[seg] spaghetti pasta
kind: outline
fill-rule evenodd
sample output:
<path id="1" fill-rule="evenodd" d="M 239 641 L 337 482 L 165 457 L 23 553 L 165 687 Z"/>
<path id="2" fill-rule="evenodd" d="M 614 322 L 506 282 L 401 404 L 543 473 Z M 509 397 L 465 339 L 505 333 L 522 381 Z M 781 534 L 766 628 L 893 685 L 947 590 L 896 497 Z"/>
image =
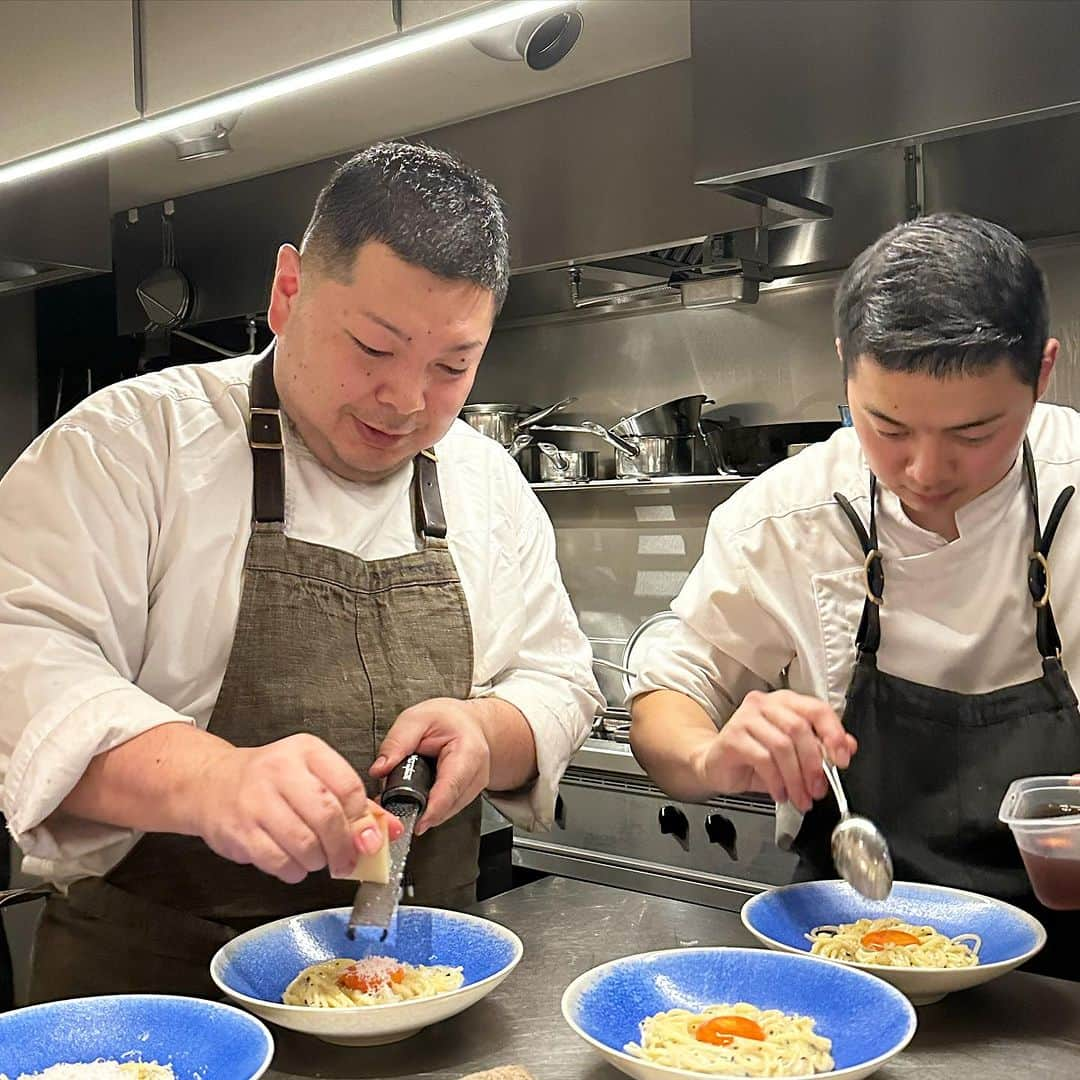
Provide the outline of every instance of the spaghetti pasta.
<path id="1" fill-rule="evenodd" d="M 383 956 L 372 956 L 359 960 L 333 959 L 306 967 L 287 987 L 282 998 L 284 1004 L 328 1008 L 347 1008 L 386 1004 L 431 997 L 457 989 L 464 981 L 462 968 L 439 965 L 412 965 Z"/>
<path id="2" fill-rule="evenodd" d="M 923 968 L 961 968 L 978 965 L 982 938 L 975 934 L 962 934 L 950 939 L 929 925 L 913 925 L 892 917 L 876 919 L 860 919 L 854 923 L 818 926 L 805 935 L 811 943 L 811 953 L 825 958 L 870 965 Z"/>
<path id="3" fill-rule="evenodd" d="M 796 1077 L 831 1071 L 834 1066 L 829 1039 L 815 1033 L 813 1018 L 771 1010 L 763 1010 L 745 1002 L 712 1005 L 699 1013 L 675 1009 L 649 1016 L 642 1021 L 640 1043 L 629 1043 L 623 1048 L 627 1053 L 663 1066 L 715 1076 L 750 1077 Z"/>
<path id="4" fill-rule="evenodd" d="M 115 1060 L 99 1060 L 91 1063 L 62 1063 L 54 1065 L 38 1073 L 20 1075 L 17 1080 L 177 1080 L 171 1065 L 160 1065 L 156 1062 L 119 1062 Z M 7 1080 L 6 1076 L 0 1073 L 0 1080 Z"/>

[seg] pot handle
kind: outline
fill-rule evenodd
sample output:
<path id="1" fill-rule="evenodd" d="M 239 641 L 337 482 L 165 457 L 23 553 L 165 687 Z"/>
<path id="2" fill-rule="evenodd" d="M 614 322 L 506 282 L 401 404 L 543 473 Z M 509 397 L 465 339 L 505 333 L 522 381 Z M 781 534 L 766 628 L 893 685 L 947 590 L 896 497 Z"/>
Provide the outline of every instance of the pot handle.
<path id="1" fill-rule="evenodd" d="M 552 464 L 558 472 L 565 475 L 569 470 L 569 459 L 561 452 L 559 448 L 552 444 L 538 441 L 537 446 L 539 450 Z"/>
<path id="2" fill-rule="evenodd" d="M 507 448 L 508 452 L 512 457 L 516 458 L 520 455 L 521 451 L 528 447 L 533 440 L 532 434 L 523 434 L 515 437 L 513 443 Z"/>
<path id="3" fill-rule="evenodd" d="M 639 449 L 637 445 L 618 435 L 596 422 L 588 420 L 583 420 L 577 425 L 546 425 L 541 428 L 533 428 L 537 430 L 589 434 L 601 439 L 629 457 L 638 457 Z"/>
<path id="4" fill-rule="evenodd" d="M 718 434 L 714 440 L 710 440 L 699 420 L 698 429 L 698 434 L 703 441 L 714 468 L 718 474 L 738 475 L 738 470 L 730 468 L 725 460 L 723 452 L 722 437 Z"/>
<path id="5" fill-rule="evenodd" d="M 583 420 L 580 425 L 583 431 L 592 434 L 608 443 L 627 456 L 636 458 L 640 451 L 637 445 L 605 428 L 600 424 L 593 421 Z"/>
<path id="6" fill-rule="evenodd" d="M 622 665 L 602 658 L 594 657 L 592 662 L 596 665 L 611 669 L 636 678 L 637 673 Z"/>
<path id="7" fill-rule="evenodd" d="M 537 424 L 548 417 L 564 409 L 577 400 L 577 396 L 569 396 L 524 418 L 515 425 L 515 430 L 520 430 Z"/>

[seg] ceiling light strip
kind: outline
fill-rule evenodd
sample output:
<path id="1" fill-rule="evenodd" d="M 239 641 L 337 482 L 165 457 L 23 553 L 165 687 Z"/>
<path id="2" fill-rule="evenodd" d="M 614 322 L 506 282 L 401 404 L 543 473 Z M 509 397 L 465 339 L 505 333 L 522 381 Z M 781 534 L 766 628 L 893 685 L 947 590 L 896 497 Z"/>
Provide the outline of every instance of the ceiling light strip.
<path id="1" fill-rule="evenodd" d="M 0 184 L 13 182 L 141 142 L 177 129 L 289 95 L 454 42 L 507 23 L 562 6 L 566 0 L 509 0 L 460 17 L 418 30 L 406 32 L 392 39 L 277 76 L 273 76 L 237 90 L 228 91 L 194 104 L 130 123 L 103 133 L 85 138 L 53 150 L 29 156 L 0 167 Z"/>

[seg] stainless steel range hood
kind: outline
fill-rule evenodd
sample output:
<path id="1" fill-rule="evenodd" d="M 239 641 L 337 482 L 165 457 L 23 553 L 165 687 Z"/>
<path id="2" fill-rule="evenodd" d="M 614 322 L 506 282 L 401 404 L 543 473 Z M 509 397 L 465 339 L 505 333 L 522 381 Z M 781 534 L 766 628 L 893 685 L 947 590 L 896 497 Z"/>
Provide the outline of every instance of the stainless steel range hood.
<path id="1" fill-rule="evenodd" d="M 0 296 L 112 270 L 107 161 L 102 159 L 44 175 L 24 182 L 0 186 Z"/>
<path id="2" fill-rule="evenodd" d="M 614 257 L 575 260 L 574 266 L 515 274 L 499 325 L 505 327 L 543 321 L 626 314 L 672 308 L 695 310 L 758 302 L 759 292 L 803 276 L 841 269 L 879 235 L 909 215 L 911 170 L 904 150 L 893 148 L 740 185 L 738 198 L 758 210 L 763 226 L 735 228 L 682 244 Z"/>
<path id="3" fill-rule="evenodd" d="M 1055 0 L 768 0 L 729 0 L 691 4 L 695 180 L 704 185 L 738 184 L 881 147 L 920 143 L 1080 109 L 1080 68 L 1076 65 L 1077 5 Z"/>

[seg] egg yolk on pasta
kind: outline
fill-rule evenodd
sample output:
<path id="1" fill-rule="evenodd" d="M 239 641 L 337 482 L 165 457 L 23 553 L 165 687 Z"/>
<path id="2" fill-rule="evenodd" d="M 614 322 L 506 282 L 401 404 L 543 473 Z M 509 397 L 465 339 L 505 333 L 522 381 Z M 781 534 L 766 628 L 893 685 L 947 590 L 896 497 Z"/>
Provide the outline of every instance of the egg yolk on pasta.
<path id="1" fill-rule="evenodd" d="M 861 944 L 868 950 L 880 951 L 893 946 L 918 945 L 920 940 L 912 934 L 898 930 L 887 929 L 870 932 L 861 938 Z"/>
<path id="2" fill-rule="evenodd" d="M 399 984 L 403 982 L 405 975 L 404 971 L 401 967 L 394 968 L 385 973 L 373 971 L 361 972 L 355 965 L 342 973 L 337 981 L 341 987 L 367 993 L 377 990 L 388 982 Z"/>
<path id="3" fill-rule="evenodd" d="M 754 1021 L 742 1016 L 732 1015 L 714 1017 L 698 1027 L 694 1037 L 699 1041 L 719 1046 L 731 1045 L 735 1036 L 758 1041 L 766 1041 L 766 1035 L 763 1029 Z"/>

